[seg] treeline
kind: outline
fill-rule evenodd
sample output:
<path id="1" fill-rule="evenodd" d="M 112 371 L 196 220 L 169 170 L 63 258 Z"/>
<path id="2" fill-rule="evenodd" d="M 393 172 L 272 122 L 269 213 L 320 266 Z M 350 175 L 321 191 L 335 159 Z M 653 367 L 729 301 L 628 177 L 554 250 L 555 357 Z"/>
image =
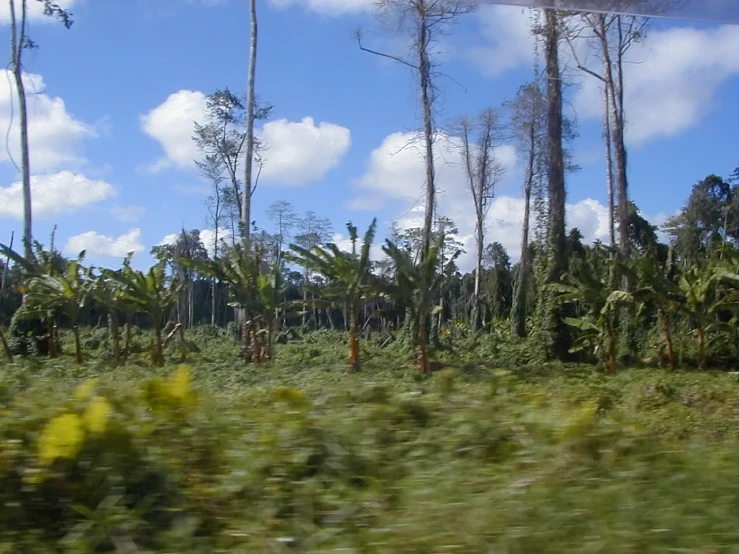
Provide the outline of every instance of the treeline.
<path id="1" fill-rule="evenodd" d="M 48 250 L 36 242 L 36 255 L 31 262 L 2 245 L 3 253 L 16 263 L 2 266 L 3 288 L 0 315 L 10 328 L 8 343 L 9 355 L 39 353 L 57 355 L 58 341 L 53 340 L 60 325 L 77 331 L 80 325 L 110 326 L 112 355 L 122 359 L 128 346 L 120 331 L 134 325 L 153 329 L 153 358 L 161 364 L 162 333 L 168 323 L 182 329 L 205 324 L 222 326 L 238 324 L 246 359 L 257 362 L 273 356 L 274 339 L 307 330 L 332 329 L 350 333 L 350 365 L 359 368 L 358 338 L 370 330 L 382 333 L 389 340 L 405 340 L 416 349 L 421 370 L 429 366 L 429 348 L 443 348 L 449 335 L 488 336 L 492 342 L 525 340 L 532 359 L 548 360 L 546 315 L 548 302 L 561 309 L 565 332 L 555 339 L 567 342 L 567 360 L 597 360 L 613 371 L 618 361 L 633 363 L 649 355 L 667 365 L 725 365 L 737 359 L 737 330 L 739 242 L 737 169 L 729 180 L 712 175 L 695 185 L 683 210 L 663 225 L 670 244 L 660 243 L 657 228 L 644 219 L 632 203 L 628 222 L 629 257 L 603 243 L 585 244 L 579 229 L 571 229 L 566 238 L 567 268 L 556 284 L 546 284 L 546 246 L 540 238 L 530 243 L 526 263 L 513 264 L 503 245 L 494 241 L 484 249 L 477 311 L 475 271 L 462 273 L 456 264 L 462 248 L 453 222 L 447 218 L 436 219 L 429 255 L 423 257 L 422 229 L 391 230 L 382 260 L 370 260 L 375 222 L 361 240 L 356 227 L 348 224 L 351 251 L 343 251 L 325 239 L 332 233 L 328 222 L 311 213 L 297 219 L 289 203 L 281 201 L 270 210 L 278 224 L 276 234 L 254 228 L 252 252 L 245 254 L 239 243 L 222 239 L 211 257 L 196 230 L 183 231 L 173 243 L 151 249 L 158 261 L 147 273 L 133 270 L 128 259 L 118 271 L 83 266 L 84 253 L 76 260 L 65 259 L 52 243 Z"/>

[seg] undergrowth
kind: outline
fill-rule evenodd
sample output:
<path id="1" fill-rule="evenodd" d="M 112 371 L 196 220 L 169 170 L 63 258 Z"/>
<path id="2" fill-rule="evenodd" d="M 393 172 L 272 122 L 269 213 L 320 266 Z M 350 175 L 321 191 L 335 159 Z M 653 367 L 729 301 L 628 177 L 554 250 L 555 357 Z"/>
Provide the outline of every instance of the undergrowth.
<path id="1" fill-rule="evenodd" d="M 201 330 L 187 336 L 195 345 L 187 365 L 178 365 L 179 349 L 171 345 L 166 368 L 154 369 L 144 360 L 145 337 L 136 335 L 139 346 L 124 365 L 113 365 L 102 336 L 87 364 L 77 367 L 68 355 L 50 361 L 31 358 L 0 366 L 0 553 L 189 552 L 360 552 L 385 553 L 466 552 L 535 553 L 588 552 L 599 553 L 734 552 L 737 544 L 736 375 L 637 369 L 606 376 L 589 366 L 505 367 L 479 350 L 457 356 L 440 351 L 440 370 L 423 379 L 413 368 L 412 355 L 400 344 L 381 347 L 379 339 L 364 340 L 362 373 L 346 373 L 346 347 L 340 334 L 327 332 L 279 346 L 277 360 L 256 366 L 238 361 L 238 345 L 221 331 Z"/>

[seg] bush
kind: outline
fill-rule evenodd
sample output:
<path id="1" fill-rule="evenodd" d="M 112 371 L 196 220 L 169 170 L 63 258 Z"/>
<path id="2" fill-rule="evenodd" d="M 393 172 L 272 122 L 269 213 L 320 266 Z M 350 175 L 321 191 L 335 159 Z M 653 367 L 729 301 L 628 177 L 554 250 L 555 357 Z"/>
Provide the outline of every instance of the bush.
<path id="1" fill-rule="evenodd" d="M 18 310 L 14 313 L 11 319 L 8 335 L 8 343 L 12 353 L 21 356 L 44 356 L 48 355 L 49 349 L 48 340 L 43 337 L 48 333 L 47 327 L 41 319 L 28 317 L 28 309 L 27 304 L 22 304 Z"/>

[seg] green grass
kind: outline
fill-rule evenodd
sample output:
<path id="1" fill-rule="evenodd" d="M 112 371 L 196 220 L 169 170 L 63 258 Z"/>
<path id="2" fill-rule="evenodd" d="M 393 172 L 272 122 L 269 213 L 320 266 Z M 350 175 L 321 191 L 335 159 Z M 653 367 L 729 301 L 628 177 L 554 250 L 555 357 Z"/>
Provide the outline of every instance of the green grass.
<path id="1" fill-rule="evenodd" d="M 142 353 L 120 368 L 103 360 L 103 345 L 87 344 L 94 356 L 80 368 L 67 358 L 0 365 L 0 552 L 344 552 L 411 553 L 473 552 L 496 553 L 716 553 L 737 551 L 737 388 L 736 375 L 635 369 L 608 376 L 584 366 L 502 369 L 469 351 L 458 366 L 447 352 L 448 367 L 423 379 L 411 368 L 411 356 L 400 347 L 381 348 L 370 341 L 363 346 L 364 368 L 358 375 L 344 372 L 346 349 L 339 335 L 324 333 L 280 348 L 277 362 L 249 367 L 238 361 L 238 350 L 227 337 L 192 335 L 201 351 L 190 359 L 193 394 L 186 395 L 170 381 L 175 362 L 160 370 L 149 367 Z M 107 399 L 113 410 L 101 434 L 87 430 L 75 453 L 48 466 L 39 461 L 40 438 L 49 421 L 62 414 L 85 414 L 96 395 Z M 80 384 L 95 378 L 93 391 L 85 398 L 75 394 Z"/>

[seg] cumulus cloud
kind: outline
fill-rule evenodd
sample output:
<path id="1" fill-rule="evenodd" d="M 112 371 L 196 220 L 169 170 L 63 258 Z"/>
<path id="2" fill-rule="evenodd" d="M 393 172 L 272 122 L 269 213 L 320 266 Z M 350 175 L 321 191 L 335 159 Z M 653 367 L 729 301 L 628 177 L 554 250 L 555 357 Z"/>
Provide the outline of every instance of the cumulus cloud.
<path id="1" fill-rule="evenodd" d="M 370 154 L 366 172 L 355 184 L 370 198 L 393 200 L 396 207 L 396 224 L 401 230 L 422 226 L 424 209 L 422 189 L 425 173 L 421 144 L 410 133 L 396 133 L 387 137 L 380 146 Z M 468 272 L 474 266 L 474 211 L 460 157 L 460 146 L 457 139 L 440 133 L 436 138 L 438 202 L 438 214 L 450 217 L 459 229 L 458 240 L 464 244 L 465 253 L 458 261 L 459 268 Z M 486 219 L 486 242 L 499 241 L 515 262 L 519 256 L 523 221 L 524 203 L 522 198 L 499 192 L 491 203 Z M 595 200 L 588 198 L 567 204 L 567 228 L 579 228 L 586 242 L 608 239 L 607 208 Z M 509 145 L 499 149 L 498 158 L 508 172 L 498 190 L 506 192 L 515 176 L 515 151 Z M 343 237 L 339 237 L 348 249 L 351 244 Z M 659 224 L 659 217 L 647 218 Z"/>
<path id="2" fill-rule="evenodd" d="M 348 128 L 328 122 L 315 122 L 312 117 L 306 117 L 295 123 L 284 119 L 268 122 L 254 131 L 267 148 L 263 155 L 266 160 L 260 177 L 263 181 L 278 185 L 293 186 L 305 185 L 318 181 L 339 164 L 351 145 L 351 134 Z M 194 160 L 199 158 L 200 154 L 192 138 L 194 121 L 204 122 L 206 118 L 206 96 L 200 91 L 181 90 L 171 95 L 160 105 L 141 117 L 141 122 L 144 132 L 159 142 L 165 154 L 147 168 L 154 173 L 169 168 L 194 169 Z"/>
<path id="3" fill-rule="evenodd" d="M 341 250 L 347 252 L 352 252 L 352 243 L 350 238 L 340 233 L 335 233 L 332 237 L 331 241 Z M 378 240 L 376 236 L 375 242 L 370 248 L 370 260 L 377 261 L 386 258 L 386 256 L 382 248 L 383 241 Z M 357 242 L 357 251 L 361 250 L 363 234 L 365 230 L 361 228 L 360 232 L 360 236 Z"/>
<path id="4" fill-rule="evenodd" d="M 32 2 L 28 2 L 27 11 L 27 19 L 34 22 L 56 22 L 54 18 L 44 15 L 44 7 L 42 2 L 30 1 Z M 10 23 L 10 10 L 5 6 L 0 12 L 0 25 L 5 25 Z M 61 9 L 70 9 L 76 4 L 75 0 L 55 0 L 55 2 Z M 20 2 L 16 2 L 16 17 L 19 18 L 20 14 Z"/>
<path id="5" fill-rule="evenodd" d="M 530 32 L 531 10 L 512 6 L 486 6 L 480 6 L 477 16 L 482 27 L 481 32 L 484 42 L 466 49 L 465 56 L 486 76 L 492 78 L 497 77 L 506 72 L 532 63 L 535 42 Z"/>
<path id="6" fill-rule="evenodd" d="M 116 194 L 114 187 L 105 181 L 90 179 L 83 175 L 73 173 L 69 171 L 62 171 L 54 174 L 44 175 L 35 175 L 31 177 L 31 186 L 33 214 L 35 218 L 46 219 L 52 219 L 62 214 L 71 212 L 98 202 L 108 199 Z M 0 187 L 0 217 L 9 217 L 21 219 L 23 214 L 22 185 L 20 181 L 5 187 Z"/>
<path id="7" fill-rule="evenodd" d="M 362 203 L 377 202 L 381 199 L 404 200 L 412 202 L 418 202 L 423 200 L 425 176 L 424 153 L 420 135 L 416 133 L 397 132 L 386 137 L 378 148 L 370 153 L 367 169 L 363 176 L 354 183 L 356 187 L 363 189 L 363 194 L 351 202 L 357 206 Z M 435 165 L 438 204 L 457 203 L 460 198 L 467 198 L 467 177 L 461 160 L 462 144 L 458 138 L 439 132 L 434 139 L 436 160 Z M 497 158 L 510 174 L 514 168 L 516 159 L 515 150 L 512 146 L 506 145 L 495 150 Z M 369 190 L 375 194 L 369 195 Z"/>
<path id="8" fill-rule="evenodd" d="M 675 136 L 691 128 L 716 106 L 714 99 L 718 88 L 729 78 L 739 73 L 739 26 L 723 25 L 712 29 L 699 29 L 687 27 L 674 27 L 666 30 L 652 31 L 642 43 L 634 44 L 628 53 L 628 62 L 625 66 L 625 105 L 627 121 L 626 138 L 631 144 L 639 144 L 654 138 Z M 575 106 L 580 117 L 602 118 L 602 95 L 599 81 L 588 77 L 575 97 Z"/>
<path id="9" fill-rule="evenodd" d="M 214 229 L 200 229 L 200 238 L 208 253 L 208 255 L 212 257 L 215 251 L 216 241 L 216 234 Z M 230 242 L 232 235 L 232 230 L 224 228 L 218 228 L 218 240 L 219 248 L 221 247 L 222 241 Z"/>
<path id="10" fill-rule="evenodd" d="M 266 123 L 259 135 L 268 148 L 265 154 L 266 161 L 262 174 L 264 180 L 278 184 L 292 186 L 306 185 L 322 179 L 328 172 L 336 167 L 347 152 L 351 144 L 350 130 L 342 126 L 326 122 L 315 123 L 312 117 L 305 117 L 299 122 L 293 122 L 283 119 Z"/>
<path id="11" fill-rule="evenodd" d="M 101 234 L 95 231 L 89 231 L 70 237 L 67 241 L 64 248 L 65 253 L 71 255 L 75 255 L 85 249 L 88 256 L 99 257 L 103 257 L 124 258 L 131 252 L 137 253 L 143 251 L 144 247 L 140 240 L 142 231 L 138 228 L 133 228 L 118 237 Z"/>
<path id="12" fill-rule="evenodd" d="M 145 133 L 159 142 L 164 150 L 164 156 L 149 166 L 149 171 L 156 172 L 172 167 L 189 169 L 195 166 L 193 160 L 199 158 L 199 150 L 192 139 L 194 122 L 204 122 L 206 112 L 206 97 L 201 91 L 181 90 L 172 94 L 161 104 L 146 114 L 140 117 L 140 122 Z"/>
<path id="13" fill-rule="evenodd" d="M 204 247 L 206 248 L 208 255 L 212 257 L 215 251 L 216 241 L 215 243 L 216 234 L 214 229 L 199 229 L 200 239 Z M 218 228 L 218 240 L 219 246 L 222 245 L 222 241 L 229 243 L 232 237 L 232 230 L 225 228 Z M 181 233 L 172 233 L 164 236 L 158 245 L 173 245 L 178 239 Z"/>
<path id="14" fill-rule="evenodd" d="M 142 206 L 122 206 L 114 205 L 111 210 L 111 214 L 118 220 L 122 222 L 133 222 L 138 220 L 146 212 L 146 208 Z"/>
<path id="15" fill-rule="evenodd" d="M 42 75 L 23 73 L 23 80 L 26 91 L 29 128 L 30 161 L 32 170 L 44 172 L 56 170 L 62 167 L 78 166 L 86 161 L 82 153 L 84 139 L 95 137 L 96 133 L 92 127 L 76 119 L 67 112 L 64 101 L 60 98 L 50 96 L 44 93 L 45 85 Z M 18 117 L 18 105 L 16 88 L 14 84 L 12 74 L 6 70 L 0 70 L 0 127 L 4 130 L 12 127 L 7 146 L 16 164 L 21 164 L 19 133 L 17 131 Z M 10 162 L 6 147 L 1 147 L 0 152 L 0 162 Z"/>
<path id="16" fill-rule="evenodd" d="M 718 88 L 729 78 L 739 73 L 739 27 L 732 25 L 722 25 L 709 28 L 678 26 L 663 30 L 651 30 L 642 42 L 633 44 L 627 54 L 625 68 L 625 104 L 627 120 L 626 138 L 632 144 L 636 145 L 655 138 L 676 136 L 697 124 L 715 105 L 714 99 Z M 534 40 L 529 33 L 531 10 L 513 6 L 482 6 L 478 13 L 484 42 L 468 49 L 464 55 L 485 76 L 493 78 L 520 67 L 533 67 Z M 574 99 L 574 106 L 579 119 L 602 119 L 602 97 L 600 80 L 575 72 L 568 48 L 563 47 L 563 61 L 582 84 Z M 588 47 L 584 40 L 575 43 L 578 59 L 585 61 Z M 600 74 L 599 61 L 594 57 L 584 64 Z"/>
<path id="17" fill-rule="evenodd" d="M 359 14 L 367 11 L 372 8 L 372 0 L 270 0 L 270 3 L 274 6 L 282 9 L 294 6 L 300 6 L 319 14 L 333 16 Z"/>

